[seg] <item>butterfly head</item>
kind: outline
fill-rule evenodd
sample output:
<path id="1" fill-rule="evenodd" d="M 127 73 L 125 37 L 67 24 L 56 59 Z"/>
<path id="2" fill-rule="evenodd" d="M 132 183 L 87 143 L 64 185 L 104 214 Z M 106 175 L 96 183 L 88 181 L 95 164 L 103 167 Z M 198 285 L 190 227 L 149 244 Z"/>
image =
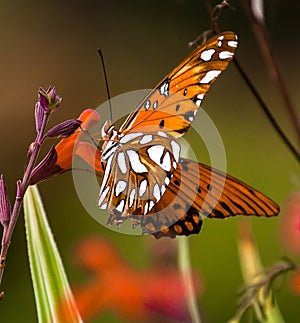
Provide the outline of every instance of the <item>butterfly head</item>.
<path id="1" fill-rule="evenodd" d="M 117 128 L 116 130 L 115 126 L 111 120 L 106 120 L 103 126 L 102 127 L 101 131 L 101 135 L 104 140 L 108 140 L 113 136 L 115 131 L 117 131 Z"/>

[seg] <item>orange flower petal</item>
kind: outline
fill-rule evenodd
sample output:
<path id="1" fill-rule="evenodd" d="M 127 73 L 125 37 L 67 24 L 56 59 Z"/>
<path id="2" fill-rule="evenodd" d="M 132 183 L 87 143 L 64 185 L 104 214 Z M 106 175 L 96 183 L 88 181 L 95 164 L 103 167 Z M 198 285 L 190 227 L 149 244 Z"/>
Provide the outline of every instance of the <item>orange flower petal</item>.
<path id="1" fill-rule="evenodd" d="M 56 164 L 61 168 L 65 170 L 70 169 L 72 165 L 72 160 L 74 147 L 79 140 L 83 133 L 81 129 L 78 129 L 75 133 L 66 138 L 61 139 L 59 143 L 55 147 L 58 156 Z M 91 109 L 85 109 L 80 115 L 78 119 L 82 121 L 81 128 L 85 130 L 89 129 L 93 126 L 98 122 L 99 122 L 100 118 L 99 114 L 95 111 Z"/>
<path id="2" fill-rule="evenodd" d="M 99 149 L 93 145 L 87 142 L 78 142 L 77 146 L 75 151 L 76 155 L 80 156 L 85 162 L 98 172 L 102 173 L 104 172 L 100 161 L 101 161 L 101 153 Z"/>
<path id="3" fill-rule="evenodd" d="M 157 321 L 158 316 L 167 319 L 171 319 L 186 322 L 190 318 L 185 303 L 184 288 L 181 275 L 176 268 L 166 267 L 162 263 L 162 267 L 151 268 L 142 270 L 135 268 L 126 261 L 112 243 L 106 240 L 95 238 L 89 238 L 81 242 L 76 250 L 76 257 L 79 265 L 90 272 L 92 276 L 91 280 L 86 284 L 80 288 L 75 289 L 75 298 L 80 312 L 84 320 L 92 320 L 106 311 L 110 311 L 119 316 L 120 321 L 133 321 L 152 322 Z M 202 283 L 199 278 L 199 276 L 195 271 L 194 276 L 198 295 L 202 290 L 201 287 Z"/>
<path id="4" fill-rule="evenodd" d="M 53 158 L 49 160 L 47 156 L 35 167 L 30 181 L 30 185 L 36 184 L 50 178 L 55 175 L 63 173 L 71 169 L 72 165 L 73 151 L 83 133 L 82 129 L 87 130 L 99 122 L 100 118 L 99 114 L 95 111 L 91 109 L 85 109 L 80 115 L 78 119 L 82 121 L 81 128 L 77 129 L 73 134 L 68 137 L 61 139 L 55 147 L 51 148 L 50 153 Z M 92 153 L 92 148 L 88 145 L 80 145 L 79 152 L 81 157 L 85 160 L 93 167 L 95 166 L 97 171 L 103 172 L 100 163 L 100 152 L 94 150 Z M 85 152 L 87 155 L 83 156 Z"/>

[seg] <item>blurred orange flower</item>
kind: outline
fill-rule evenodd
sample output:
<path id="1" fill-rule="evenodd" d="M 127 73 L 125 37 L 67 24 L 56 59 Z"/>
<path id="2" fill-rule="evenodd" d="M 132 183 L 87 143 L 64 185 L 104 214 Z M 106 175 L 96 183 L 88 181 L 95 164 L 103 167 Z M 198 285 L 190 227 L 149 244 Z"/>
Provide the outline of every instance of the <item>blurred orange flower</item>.
<path id="1" fill-rule="evenodd" d="M 300 269 L 298 269 L 293 275 L 290 282 L 290 287 L 291 289 L 295 294 L 300 296 Z"/>
<path id="2" fill-rule="evenodd" d="M 78 262 L 81 267 L 90 271 L 92 275 L 90 282 L 81 287 L 75 289 L 74 294 L 80 313 L 85 321 L 91 320 L 100 315 L 106 311 L 111 311 L 124 320 L 139 322 L 189 322 L 190 320 L 185 300 L 184 289 L 180 274 L 176 268 L 165 268 L 157 267 L 146 270 L 136 269 L 124 260 L 111 242 L 97 238 L 91 238 L 82 241 L 76 250 L 76 257 Z M 194 273 L 194 278 L 196 285 L 196 290 L 199 295 L 200 289 L 199 276 Z"/>

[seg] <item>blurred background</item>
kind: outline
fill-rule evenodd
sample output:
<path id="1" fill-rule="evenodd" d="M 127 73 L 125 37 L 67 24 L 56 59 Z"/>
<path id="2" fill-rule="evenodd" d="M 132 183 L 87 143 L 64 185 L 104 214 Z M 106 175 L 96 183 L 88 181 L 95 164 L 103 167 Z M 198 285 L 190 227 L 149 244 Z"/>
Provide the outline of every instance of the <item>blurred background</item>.
<path id="1" fill-rule="evenodd" d="M 107 99 L 102 69 L 96 49 L 101 48 L 105 57 L 111 95 L 114 96 L 128 91 L 153 87 L 190 52 L 187 43 L 210 27 L 209 15 L 201 0 L 103 1 L 56 1 L 13 0 L 0 2 L 0 103 L 0 145 L 1 149 L 0 172 L 5 174 L 11 197 L 15 195 L 15 182 L 22 176 L 28 146 L 35 136 L 33 110 L 38 88 L 54 85 L 63 97 L 63 104 L 50 121 L 55 124 L 66 119 L 77 117 L 83 109 L 96 107 Z M 203 105 L 220 132 L 226 150 L 229 173 L 255 187 L 272 198 L 284 208 L 289 195 L 300 189 L 299 165 L 275 132 L 232 64 L 228 70 L 212 88 Z M 106 241 L 132 270 L 132 275 L 126 279 L 134 285 L 135 279 L 158 264 L 166 266 L 159 251 L 164 249 L 170 260 L 169 264 L 176 268 L 176 242 L 167 239 L 156 241 L 151 237 L 122 235 L 104 228 L 87 214 L 77 198 L 70 172 L 39 185 L 53 232 L 62 256 L 71 285 L 81 289 L 93 279 L 91 272 L 85 270 L 76 261 L 79 252 L 78 245 L 92 236 Z M 239 224 L 246 220 L 240 216 L 225 221 L 209 220 L 205 222 L 200 235 L 190 237 L 192 264 L 198 280 L 199 307 L 206 322 L 225 322 L 235 314 L 238 291 L 242 284 L 237 247 L 237 235 Z M 33 292 L 28 264 L 23 219 L 21 215 L 16 227 L 1 288 L 6 294 L 4 301 L 0 302 L 0 322 L 36 322 L 36 317 Z M 277 119 L 296 145 L 294 134 L 281 100 L 270 79 L 247 18 L 238 1 L 231 1 L 236 10 L 226 10 L 220 22 L 223 30 L 234 30 L 239 36 L 238 58 Z M 285 82 L 295 106 L 299 101 L 299 67 L 300 47 L 298 22 L 299 2 L 273 0 L 267 2 L 266 13 L 267 25 Z M 299 263 L 300 249 L 292 250 L 286 242 L 290 234 L 282 229 L 285 214 L 276 218 L 266 219 L 252 218 L 254 235 L 264 265 L 268 267 L 285 255 Z M 284 281 L 276 295 L 281 311 L 287 322 L 297 322 L 299 317 L 299 296 L 292 287 L 290 274 Z M 99 313 L 88 322 L 126 322 L 143 321 L 143 317 L 129 317 L 119 312 L 116 304 L 110 308 L 99 305 Z M 106 293 L 104 286 L 100 291 Z"/>

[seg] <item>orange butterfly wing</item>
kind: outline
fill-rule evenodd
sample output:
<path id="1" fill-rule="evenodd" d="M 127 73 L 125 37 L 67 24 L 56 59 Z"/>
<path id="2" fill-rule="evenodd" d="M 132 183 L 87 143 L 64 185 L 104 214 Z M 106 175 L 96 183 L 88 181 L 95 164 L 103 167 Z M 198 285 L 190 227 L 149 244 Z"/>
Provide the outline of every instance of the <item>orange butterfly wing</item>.
<path id="1" fill-rule="evenodd" d="M 171 133 L 176 137 L 183 135 L 188 129 L 195 116 L 204 97 L 213 83 L 221 73 L 227 67 L 233 56 L 237 45 L 237 36 L 232 32 L 224 32 L 210 39 L 204 44 L 199 46 L 161 82 L 150 93 L 127 118 L 121 127 L 119 131 L 125 134 L 132 132 L 141 131 L 141 128 L 150 127 L 153 132 L 160 130 Z"/>
<path id="2" fill-rule="evenodd" d="M 110 166 L 106 166 L 103 185 L 100 191 L 100 198 L 99 207 L 102 203 L 111 211 L 108 222 L 120 224 L 130 218 L 134 224 L 140 224 L 144 233 L 151 233 L 157 238 L 168 236 L 173 238 L 177 235 L 186 235 L 199 233 L 202 223 L 202 218 L 199 214 L 209 217 L 222 218 L 239 214 L 263 216 L 273 216 L 278 214 L 280 208 L 272 200 L 248 185 L 222 172 L 205 165 L 185 159 L 181 159 L 166 188 L 161 182 L 160 176 L 155 179 L 164 189 L 160 199 L 152 200 L 153 196 L 149 193 L 148 200 L 141 215 L 141 204 L 134 208 L 129 214 L 126 212 L 127 199 L 126 195 L 119 194 L 120 190 L 118 183 L 119 178 Z M 194 118 L 205 95 L 218 76 L 228 65 L 237 46 L 237 36 L 231 32 L 226 32 L 216 36 L 197 48 L 150 93 L 127 118 L 119 130 L 120 142 L 129 136 L 139 133 L 146 138 L 151 133 L 160 132 L 167 133 L 174 137 L 178 137 L 185 134 Z M 143 173 L 148 179 L 148 171 L 142 171 L 142 166 L 148 164 L 149 158 L 156 159 L 154 155 L 138 150 L 135 154 L 140 165 L 136 173 Z M 128 166 L 123 162 L 113 160 L 116 165 L 128 175 Z M 114 203 L 108 203 L 111 199 L 109 194 L 115 192 Z M 127 185 L 127 181 L 124 176 L 122 183 Z M 124 151 L 128 148 L 125 143 L 122 148 Z M 114 212 L 111 206 L 116 207 L 118 212 Z M 113 152 L 110 146 L 107 155 Z M 152 143 L 154 148 L 160 145 Z M 132 158 L 131 162 L 132 170 L 134 167 Z M 113 156 L 109 160 L 112 164 Z M 144 192 L 140 185 L 139 189 Z M 136 199 L 132 198 L 133 204 Z"/>
<path id="3" fill-rule="evenodd" d="M 177 235 L 187 235 L 199 233 L 202 223 L 202 219 L 199 214 L 212 218 L 225 218 L 229 216 L 241 215 L 272 216 L 278 215 L 279 211 L 279 206 L 266 196 L 250 186 L 235 178 L 229 175 L 205 165 L 188 159 L 182 159 L 163 197 L 153 208 L 147 215 L 141 225 L 144 233 L 151 233 L 157 238 L 164 236 L 168 236 L 173 238 Z"/>

